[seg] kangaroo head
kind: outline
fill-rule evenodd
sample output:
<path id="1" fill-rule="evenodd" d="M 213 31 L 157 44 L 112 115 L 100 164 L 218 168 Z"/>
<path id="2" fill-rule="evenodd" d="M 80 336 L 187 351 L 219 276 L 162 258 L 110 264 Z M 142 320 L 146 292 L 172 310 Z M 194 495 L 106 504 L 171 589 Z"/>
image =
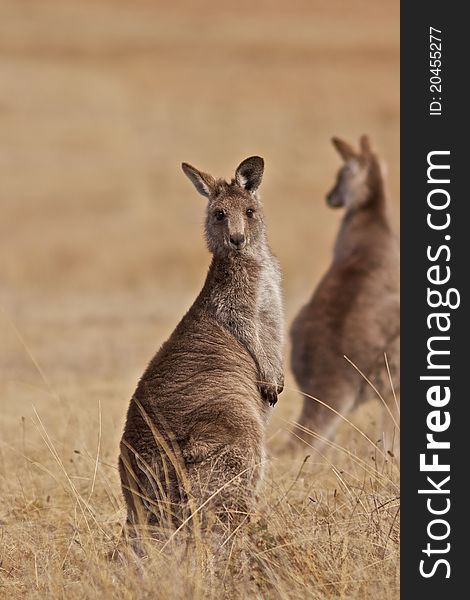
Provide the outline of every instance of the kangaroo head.
<path id="1" fill-rule="evenodd" d="M 349 210 L 363 207 L 367 204 L 377 187 L 382 181 L 381 169 L 378 159 L 372 152 L 368 136 L 364 135 L 360 138 L 360 148 L 357 152 L 350 144 L 336 137 L 332 138 L 332 143 L 344 161 L 343 166 L 339 169 L 335 185 L 327 196 L 327 204 L 332 208 L 343 207 Z"/>
<path id="2" fill-rule="evenodd" d="M 254 156 L 244 160 L 236 169 L 235 176 L 229 183 L 221 179 L 216 179 L 186 163 L 181 164 L 184 172 L 192 182 L 199 193 L 208 198 L 205 228 L 207 242 L 210 252 L 218 254 L 252 252 L 256 250 L 258 243 L 264 239 L 264 224 L 262 206 L 257 191 L 261 183 L 264 169 L 264 160 L 260 157 Z"/>

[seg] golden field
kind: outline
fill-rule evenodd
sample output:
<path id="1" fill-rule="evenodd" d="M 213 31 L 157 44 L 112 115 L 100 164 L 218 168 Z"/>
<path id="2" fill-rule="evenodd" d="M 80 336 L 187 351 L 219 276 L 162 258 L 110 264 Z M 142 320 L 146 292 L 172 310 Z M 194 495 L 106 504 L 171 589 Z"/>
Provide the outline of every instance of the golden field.
<path id="1" fill-rule="evenodd" d="M 158 598 L 398 599 L 398 543 L 399 480 L 397 463 L 374 446 L 378 402 L 365 406 L 341 426 L 333 448 L 324 456 L 306 451 L 293 458 L 282 452 L 291 421 L 295 420 L 302 402 L 289 371 L 286 347 L 286 388 L 273 412 L 268 439 L 270 461 L 258 513 L 232 546 L 222 569 L 206 568 L 199 559 L 180 561 L 177 550 L 154 548 L 139 565 L 107 559 L 118 543 L 125 514 L 116 465 L 119 441 L 129 400 L 143 368 L 196 297 L 210 260 L 202 235 L 204 203 L 179 169 L 183 160 L 213 174 L 230 178 L 241 159 L 257 153 L 266 159 L 262 189 L 271 244 L 283 268 L 287 324 L 309 296 L 327 266 L 341 214 L 327 208 L 324 199 L 340 163 L 328 139 L 335 134 L 353 141 L 366 132 L 388 165 L 390 190 L 398 219 L 399 179 L 399 14 L 396 0 L 308 0 L 223 3 L 128 0 L 1 0 L 0 13 L 0 598 Z"/>

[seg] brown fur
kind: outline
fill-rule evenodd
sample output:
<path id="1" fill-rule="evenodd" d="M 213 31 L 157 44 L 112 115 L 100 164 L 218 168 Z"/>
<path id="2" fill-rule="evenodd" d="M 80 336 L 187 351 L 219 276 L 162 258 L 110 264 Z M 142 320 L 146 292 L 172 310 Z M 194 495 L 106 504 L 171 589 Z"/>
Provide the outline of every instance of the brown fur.
<path id="1" fill-rule="evenodd" d="M 364 379 L 344 357 L 348 357 L 374 384 L 386 400 L 394 418 L 398 423 L 398 415 L 384 360 L 386 352 L 395 390 L 399 389 L 399 246 L 389 218 L 383 174 L 377 156 L 372 153 L 368 139 L 364 136 L 361 140 L 361 149 L 358 153 L 347 143 L 337 139 L 332 141 L 345 162 L 338 175 L 336 184 L 326 199 L 332 207 L 345 207 L 345 213 L 335 244 L 332 262 L 307 305 L 302 308 L 291 328 L 292 350 L 291 361 L 294 375 L 301 390 L 325 403 L 344 415 L 364 400 L 376 395 Z M 334 413 L 311 398 L 305 397 L 299 423 L 327 440 L 333 435 L 338 419 Z M 397 432 L 393 433 L 393 420 L 387 410 L 384 416 L 386 443 L 389 449 Z M 321 448 L 324 442 L 296 429 L 297 434 L 317 448 Z"/>
<path id="2" fill-rule="evenodd" d="M 263 173 L 263 159 L 254 157 L 241 163 L 231 184 L 214 178 L 186 164 L 182 167 L 200 193 L 208 198 L 205 233 L 213 259 L 203 288 L 193 305 L 150 363 L 139 383 L 130 405 L 121 445 L 120 470 L 123 492 L 128 510 L 128 521 L 131 525 L 148 524 L 161 528 L 180 525 L 189 514 L 216 494 L 205 506 L 204 514 L 211 512 L 217 521 L 233 527 L 252 510 L 264 458 L 264 434 L 270 403 L 274 404 L 283 384 L 281 357 L 282 321 L 279 266 L 267 246 L 262 206 L 256 192 Z"/>

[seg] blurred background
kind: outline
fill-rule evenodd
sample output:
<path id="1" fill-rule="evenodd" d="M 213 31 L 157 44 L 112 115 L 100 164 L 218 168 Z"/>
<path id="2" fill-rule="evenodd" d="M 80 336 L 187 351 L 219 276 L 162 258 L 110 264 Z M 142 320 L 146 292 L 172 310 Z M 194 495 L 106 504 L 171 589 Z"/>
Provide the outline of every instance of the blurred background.
<path id="1" fill-rule="evenodd" d="M 95 436 L 100 402 L 103 422 L 102 452 L 114 464 L 128 401 L 148 360 L 171 332 L 201 288 L 209 262 L 202 233 L 205 204 L 183 174 L 179 165 L 184 160 L 214 175 L 230 178 L 240 160 L 257 153 L 265 158 L 266 168 L 262 189 L 271 246 L 283 268 L 287 324 L 309 296 L 330 261 L 331 249 L 342 214 L 328 209 L 324 200 L 340 162 L 329 141 L 333 134 L 354 142 L 365 132 L 389 167 L 389 185 L 397 220 L 399 192 L 399 3 L 395 0 L 315 0 L 214 2 L 129 0 L 2 0 L 0 7 L 0 382 L 1 437 L 14 447 L 28 426 L 33 405 L 60 446 L 86 444 L 91 430 Z M 274 412 L 274 429 L 280 417 L 295 418 L 301 401 L 288 374 L 286 390 Z"/>

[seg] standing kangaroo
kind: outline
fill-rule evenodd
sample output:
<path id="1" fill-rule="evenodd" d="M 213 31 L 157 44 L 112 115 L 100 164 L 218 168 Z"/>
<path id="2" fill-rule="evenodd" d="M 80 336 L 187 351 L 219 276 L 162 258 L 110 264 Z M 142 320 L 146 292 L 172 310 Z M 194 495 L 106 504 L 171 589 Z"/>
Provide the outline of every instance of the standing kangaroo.
<path id="1" fill-rule="evenodd" d="M 399 303 L 399 244 L 390 221 L 383 173 L 377 156 L 372 152 L 368 137 L 362 136 L 359 152 L 342 140 L 333 137 L 332 142 L 345 163 L 338 172 L 336 184 L 326 198 L 330 207 L 344 207 L 345 212 L 334 248 L 332 263 L 316 289 L 309 303 L 302 308 L 291 328 L 292 350 L 291 360 L 294 376 L 302 391 L 318 399 L 342 415 L 346 414 L 361 402 L 377 394 L 344 356 L 348 357 L 377 388 L 386 402 L 388 410 L 384 406 L 381 436 L 387 449 L 391 451 L 399 418 L 398 409 L 392 391 L 384 357 L 386 353 L 395 390 L 399 391 L 399 342 L 400 338 Z M 311 398 L 305 397 L 299 422 L 302 427 L 297 434 L 318 449 L 333 435 L 339 416 Z M 312 443 L 312 436 L 305 433 L 305 427 L 319 436 Z"/>
<path id="2" fill-rule="evenodd" d="M 257 191 L 263 177 L 264 161 L 259 157 L 251 157 L 241 162 L 231 183 L 210 176 L 185 163 L 181 167 L 199 193 L 208 199 L 205 226 L 205 235 L 212 260 L 205 283 L 195 302 L 153 359 L 139 382 L 129 407 L 122 441 L 119 468 L 130 528 L 141 523 L 158 527 L 179 526 L 197 506 L 216 516 L 217 521 L 231 527 L 240 522 L 253 508 L 265 454 L 264 437 L 270 405 L 274 405 L 283 387 L 282 355 L 283 319 L 279 266 L 268 246 L 262 206 Z"/>

